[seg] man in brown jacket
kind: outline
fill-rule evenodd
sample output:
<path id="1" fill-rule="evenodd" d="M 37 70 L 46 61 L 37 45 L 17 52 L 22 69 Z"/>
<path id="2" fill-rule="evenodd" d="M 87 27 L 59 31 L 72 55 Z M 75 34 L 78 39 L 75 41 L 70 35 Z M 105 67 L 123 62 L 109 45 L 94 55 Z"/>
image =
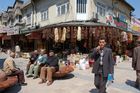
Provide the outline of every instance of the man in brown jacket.
<path id="1" fill-rule="evenodd" d="M 16 67 L 14 60 L 15 56 L 15 54 L 16 53 L 12 52 L 10 53 L 10 57 L 8 57 L 4 62 L 3 66 L 3 70 L 6 74 L 8 76 L 17 76 L 18 78 L 18 83 L 21 85 L 25 85 L 27 84 L 23 82 L 25 82 L 24 74 L 23 70 L 20 70 L 20 69 Z"/>
<path id="2" fill-rule="evenodd" d="M 140 40 L 138 41 L 137 42 L 137 47 L 135 47 L 133 53 L 133 57 L 132 66 L 135 71 L 136 69 L 136 77 L 137 75 L 135 87 L 140 89 Z"/>

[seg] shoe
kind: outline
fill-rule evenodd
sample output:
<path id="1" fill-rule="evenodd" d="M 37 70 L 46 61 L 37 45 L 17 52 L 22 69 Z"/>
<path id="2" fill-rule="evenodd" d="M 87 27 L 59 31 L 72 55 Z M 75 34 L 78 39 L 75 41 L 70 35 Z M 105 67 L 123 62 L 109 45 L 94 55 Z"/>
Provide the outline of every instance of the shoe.
<path id="1" fill-rule="evenodd" d="M 33 75 L 28 75 L 25 77 L 29 78 L 34 76 Z"/>
<path id="2" fill-rule="evenodd" d="M 35 76 L 37 77 L 33 77 L 33 79 L 37 79 L 39 77 Z"/>
<path id="3" fill-rule="evenodd" d="M 46 83 L 46 80 L 43 80 L 38 83 L 40 84 Z"/>
<path id="4" fill-rule="evenodd" d="M 26 72 L 25 75 L 28 75 L 28 72 Z"/>
<path id="5" fill-rule="evenodd" d="M 49 86 L 53 83 L 51 81 L 47 81 L 47 86 Z"/>
<path id="6" fill-rule="evenodd" d="M 27 86 L 27 83 L 19 83 L 20 86 Z"/>

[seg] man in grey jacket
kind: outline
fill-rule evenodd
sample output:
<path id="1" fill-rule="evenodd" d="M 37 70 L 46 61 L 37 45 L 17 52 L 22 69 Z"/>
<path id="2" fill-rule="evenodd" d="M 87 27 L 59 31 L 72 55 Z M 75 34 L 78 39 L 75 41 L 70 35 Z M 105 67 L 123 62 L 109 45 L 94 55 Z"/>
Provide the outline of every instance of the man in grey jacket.
<path id="1" fill-rule="evenodd" d="M 99 93 L 106 93 L 106 87 L 107 79 L 109 74 L 113 74 L 113 68 L 114 70 L 113 61 L 114 63 L 112 55 L 112 50 L 109 48 L 105 47 L 106 43 L 106 41 L 104 37 L 101 37 L 99 40 L 99 46 L 94 49 L 93 52 L 93 58 L 95 61 L 92 71 L 95 75 L 94 79 L 94 83 L 97 89 L 99 89 Z"/>
<path id="2" fill-rule="evenodd" d="M 140 40 L 138 40 L 137 43 L 137 47 L 135 47 L 133 53 L 133 57 L 132 66 L 135 71 L 136 69 L 136 77 L 137 75 L 135 87 L 140 89 Z"/>

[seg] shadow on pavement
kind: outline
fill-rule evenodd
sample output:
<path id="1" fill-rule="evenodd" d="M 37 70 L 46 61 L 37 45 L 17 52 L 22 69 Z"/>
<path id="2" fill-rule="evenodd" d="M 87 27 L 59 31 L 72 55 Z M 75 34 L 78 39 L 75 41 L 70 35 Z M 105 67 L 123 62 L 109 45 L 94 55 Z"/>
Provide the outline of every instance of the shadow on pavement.
<path id="1" fill-rule="evenodd" d="M 9 88 L 2 92 L 3 93 L 19 93 L 20 89 L 21 91 L 21 86 L 17 85 L 14 86 Z"/>
<path id="2" fill-rule="evenodd" d="M 70 73 L 71 74 L 67 74 L 65 77 L 59 78 L 55 78 L 55 80 L 65 80 L 70 79 L 74 77 L 74 75 Z"/>
<path id="3" fill-rule="evenodd" d="M 98 90 L 96 89 L 92 89 L 88 92 L 93 93 L 98 93 Z"/>
<path id="4" fill-rule="evenodd" d="M 3 67 L 3 64 L 5 60 L 6 59 L 0 59 L 0 69 L 4 68 Z"/>
<path id="5" fill-rule="evenodd" d="M 135 81 L 127 80 L 125 83 L 130 86 L 139 90 L 140 89 L 136 88 L 135 83 Z"/>

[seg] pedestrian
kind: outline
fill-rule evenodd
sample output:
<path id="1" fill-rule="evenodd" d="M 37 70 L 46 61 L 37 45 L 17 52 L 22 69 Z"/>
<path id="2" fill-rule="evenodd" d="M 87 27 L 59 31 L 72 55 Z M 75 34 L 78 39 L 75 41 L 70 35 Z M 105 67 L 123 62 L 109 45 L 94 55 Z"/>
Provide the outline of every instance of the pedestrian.
<path id="1" fill-rule="evenodd" d="M 53 79 L 52 78 L 54 73 L 59 70 L 58 62 L 59 60 L 57 56 L 55 56 L 54 52 L 51 50 L 49 53 L 49 55 L 47 61 L 46 66 L 42 67 L 41 70 L 40 76 L 41 80 L 42 81 L 38 83 L 41 84 L 47 82 L 47 84 L 48 86 L 52 84 L 53 83 Z"/>
<path id="2" fill-rule="evenodd" d="M 25 81 L 24 74 L 23 70 L 20 70 L 20 69 L 16 67 L 14 60 L 15 56 L 15 54 L 12 50 L 10 54 L 10 55 L 4 62 L 3 66 L 3 70 L 6 74 L 8 76 L 17 76 L 18 78 L 18 83 L 21 85 L 26 85 Z"/>
<path id="3" fill-rule="evenodd" d="M 110 75 L 112 75 L 114 70 L 113 71 L 114 67 L 113 63 L 112 50 L 109 48 L 105 47 L 106 43 L 106 41 L 104 37 L 100 37 L 102 38 L 99 38 L 99 46 L 98 46 L 95 48 L 94 48 L 92 56 L 94 57 L 92 57 L 95 61 L 95 62 L 93 66 L 92 73 L 94 73 L 95 77 L 94 78 L 94 83 L 96 87 L 99 91 L 99 93 L 106 93 L 106 86 L 108 75 L 112 74 Z"/>
<path id="4" fill-rule="evenodd" d="M 138 40 L 137 43 L 137 47 L 134 48 L 133 53 L 132 66 L 135 71 L 136 69 L 136 78 L 135 87 L 139 89 L 140 89 L 140 40 Z"/>
<path id="5" fill-rule="evenodd" d="M 15 56 L 16 58 L 20 57 L 20 49 L 21 51 L 19 44 L 18 46 L 18 42 L 15 47 L 15 52 L 16 52 Z"/>

